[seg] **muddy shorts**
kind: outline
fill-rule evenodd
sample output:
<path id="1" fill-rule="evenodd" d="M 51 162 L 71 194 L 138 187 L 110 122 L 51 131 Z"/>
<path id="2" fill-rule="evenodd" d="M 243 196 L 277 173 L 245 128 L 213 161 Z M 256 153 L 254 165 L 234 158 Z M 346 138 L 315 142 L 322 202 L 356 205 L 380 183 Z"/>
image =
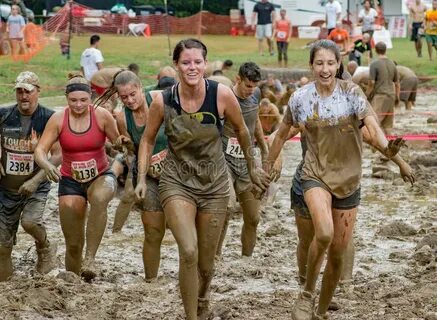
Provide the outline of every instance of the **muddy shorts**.
<path id="1" fill-rule="evenodd" d="M 83 183 L 77 181 L 70 177 L 62 176 L 59 182 L 58 189 L 58 196 L 75 195 L 84 197 L 87 201 L 87 193 L 88 189 L 95 180 L 102 176 L 109 176 L 113 178 L 115 182 L 115 187 L 117 184 L 117 180 L 112 170 L 108 169 L 93 180 Z"/>
<path id="2" fill-rule="evenodd" d="M 164 181 L 161 179 L 159 186 L 159 190 L 162 207 L 165 208 L 166 204 L 172 200 L 183 200 L 191 203 L 198 208 L 198 211 L 209 213 L 226 213 L 229 200 L 229 183 L 224 184 L 221 188 L 210 194 L 199 194 L 187 186 L 168 181 Z"/>
<path id="3" fill-rule="evenodd" d="M 146 176 L 146 186 L 147 186 L 145 199 L 140 202 L 140 207 L 142 211 L 149 212 L 163 212 L 163 210 L 160 199 L 159 192 L 159 180 L 148 176 Z M 136 169 L 133 173 L 133 185 L 135 189 L 137 182 L 137 174 Z"/>
<path id="4" fill-rule="evenodd" d="M 234 157 L 225 155 L 225 158 L 227 163 L 229 175 L 236 194 L 237 196 L 242 193 L 252 190 L 252 183 L 248 171 L 247 167 L 247 163 L 245 159 L 235 158 Z"/>
<path id="5" fill-rule="evenodd" d="M 331 194 L 332 200 L 332 208 L 336 209 L 345 210 L 352 209 L 358 207 L 360 203 L 361 195 L 361 188 L 358 188 L 355 192 L 346 198 L 341 199 L 336 197 L 336 196 Z M 322 188 L 330 192 L 323 184 L 318 181 L 312 180 L 302 180 L 302 187 L 305 192 L 313 188 L 318 187 Z"/>
<path id="6" fill-rule="evenodd" d="M 416 98 L 416 94 L 418 85 L 418 81 L 417 77 L 415 77 L 411 78 L 403 79 L 400 83 L 401 90 L 400 95 L 400 100 L 406 102 L 408 101 L 415 102 Z"/>
<path id="7" fill-rule="evenodd" d="M 305 202 L 303 194 L 299 194 L 294 191 L 293 186 L 290 191 L 290 199 L 291 209 L 294 210 L 295 214 L 297 214 L 301 217 L 307 219 L 311 219 L 311 216 L 308 208 Z"/>
<path id="8" fill-rule="evenodd" d="M 16 242 L 16 234 L 20 220 L 22 221 L 31 222 L 43 228 L 44 228 L 43 219 L 43 214 L 49 190 L 49 186 L 44 188 L 40 188 L 29 197 L 25 197 L 19 194 L 9 192 L 3 189 L 0 189 L 0 246 L 11 248 Z"/>
<path id="9" fill-rule="evenodd" d="M 394 122 L 394 117 L 393 113 L 394 111 L 395 99 L 389 95 L 381 94 L 376 94 L 373 98 L 371 104 L 373 108 L 378 117 L 379 122 L 381 127 L 385 129 L 392 129 Z"/>

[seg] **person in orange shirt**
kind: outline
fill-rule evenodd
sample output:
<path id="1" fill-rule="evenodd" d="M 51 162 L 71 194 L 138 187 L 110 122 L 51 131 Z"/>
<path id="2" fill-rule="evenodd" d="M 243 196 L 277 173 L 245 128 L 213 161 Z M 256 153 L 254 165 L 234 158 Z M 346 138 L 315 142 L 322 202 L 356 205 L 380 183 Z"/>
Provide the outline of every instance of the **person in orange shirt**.
<path id="1" fill-rule="evenodd" d="M 349 35 L 348 31 L 344 28 L 342 22 L 337 22 L 336 27 L 328 36 L 328 39 L 334 41 L 339 47 L 342 54 L 347 52 L 350 45 L 349 44 Z"/>
<path id="2" fill-rule="evenodd" d="M 276 40 L 278 53 L 278 61 L 279 65 L 283 67 L 287 67 L 288 59 L 288 53 L 287 55 L 288 47 L 288 43 L 292 33 L 292 25 L 290 21 L 286 16 L 286 10 L 281 8 L 280 13 L 280 19 L 275 22 L 274 27 L 274 31 L 273 36 Z"/>

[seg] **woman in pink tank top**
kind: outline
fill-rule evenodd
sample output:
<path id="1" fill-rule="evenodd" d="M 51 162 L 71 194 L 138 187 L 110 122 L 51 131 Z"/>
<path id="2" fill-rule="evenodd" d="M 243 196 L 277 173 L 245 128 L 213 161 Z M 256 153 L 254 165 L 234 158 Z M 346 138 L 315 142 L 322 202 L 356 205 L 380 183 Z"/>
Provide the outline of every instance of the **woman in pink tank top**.
<path id="1" fill-rule="evenodd" d="M 116 178 L 111 170 L 105 151 L 105 142 L 107 138 L 114 143 L 119 138 L 119 133 L 112 115 L 103 108 L 95 108 L 91 103 L 91 90 L 86 80 L 79 75 L 70 79 L 66 87 L 66 96 L 68 105 L 65 109 L 54 114 L 50 119 L 35 151 L 36 161 L 47 174 L 48 179 L 59 182 L 59 202 L 60 220 L 66 243 L 66 253 L 65 260 L 66 270 L 81 275 L 88 281 L 94 278 L 97 274 L 94 263 L 96 253 L 106 227 L 108 202 L 114 197 L 116 189 Z M 61 146 L 63 158 L 60 171 L 47 160 L 47 154 L 51 147 L 58 139 Z M 88 200 L 90 204 L 90 212 L 85 228 L 87 204 Z M 86 243 L 85 258 L 82 264 L 82 253 L 85 239 Z"/>

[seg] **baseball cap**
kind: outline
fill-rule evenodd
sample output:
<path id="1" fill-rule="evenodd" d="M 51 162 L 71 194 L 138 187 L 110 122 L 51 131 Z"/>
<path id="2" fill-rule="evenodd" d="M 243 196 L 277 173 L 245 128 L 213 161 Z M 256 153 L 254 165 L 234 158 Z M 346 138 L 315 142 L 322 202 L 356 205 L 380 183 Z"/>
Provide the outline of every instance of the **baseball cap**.
<path id="1" fill-rule="evenodd" d="M 21 88 L 22 88 L 28 91 L 32 91 L 35 87 L 39 88 L 39 80 L 38 76 L 34 73 L 29 71 L 24 71 L 19 74 L 16 79 L 14 89 Z"/>

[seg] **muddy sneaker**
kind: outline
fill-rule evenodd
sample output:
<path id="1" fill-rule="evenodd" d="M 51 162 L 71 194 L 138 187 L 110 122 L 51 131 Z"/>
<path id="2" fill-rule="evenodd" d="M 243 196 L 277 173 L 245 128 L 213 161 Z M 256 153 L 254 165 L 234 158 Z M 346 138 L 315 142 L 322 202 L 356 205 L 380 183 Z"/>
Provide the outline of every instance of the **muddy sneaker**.
<path id="1" fill-rule="evenodd" d="M 302 291 L 299 295 L 293 307 L 292 314 L 292 319 L 295 320 L 311 320 L 312 318 L 315 298 L 314 295 L 309 292 L 305 291 Z"/>
<path id="2" fill-rule="evenodd" d="M 197 314 L 198 320 L 207 320 L 209 317 L 210 312 L 209 311 L 209 299 L 207 298 L 200 298 L 199 296 L 198 301 L 198 309 Z"/>
<path id="3" fill-rule="evenodd" d="M 330 319 L 327 313 L 326 313 L 322 315 L 318 314 L 317 311 L 314 311 L 312 318 L 312 320 L 328 320 Z"/>
<path id="4" fill-rule="evenodd" d="M 87 282 L 91 282 L 97 275 L 94 259 L 91 259 L 85 258 L 82 264 L 81 275 L 84 279 Z"/>
<path id="5" fill-rule="evenodd" d="M 328 307 L 328 310 L 335 311 L 336 311 L 340 309 L 340 305 L 337 301 L 333 300 L 332 299 Z"/>
<path id="6" fill-rule="evenodd" d="M 51 243 L 47 241 L 47 246 L 43 248 L 38 248 L 36 249 L 37 253 L 37 256 L 36 271 L 41 274 L 46 274 L 48 273 L 55 268 L 56 264 L 56 260 L 57 244 L 55 243 Z"/>
<path id="7" fill-rule="evenodd" d="M 306 281 L 306 276 L 302 275 L 299 275 L 298 278 L 299 284 L 302 286 L 304 286 Z"/>

